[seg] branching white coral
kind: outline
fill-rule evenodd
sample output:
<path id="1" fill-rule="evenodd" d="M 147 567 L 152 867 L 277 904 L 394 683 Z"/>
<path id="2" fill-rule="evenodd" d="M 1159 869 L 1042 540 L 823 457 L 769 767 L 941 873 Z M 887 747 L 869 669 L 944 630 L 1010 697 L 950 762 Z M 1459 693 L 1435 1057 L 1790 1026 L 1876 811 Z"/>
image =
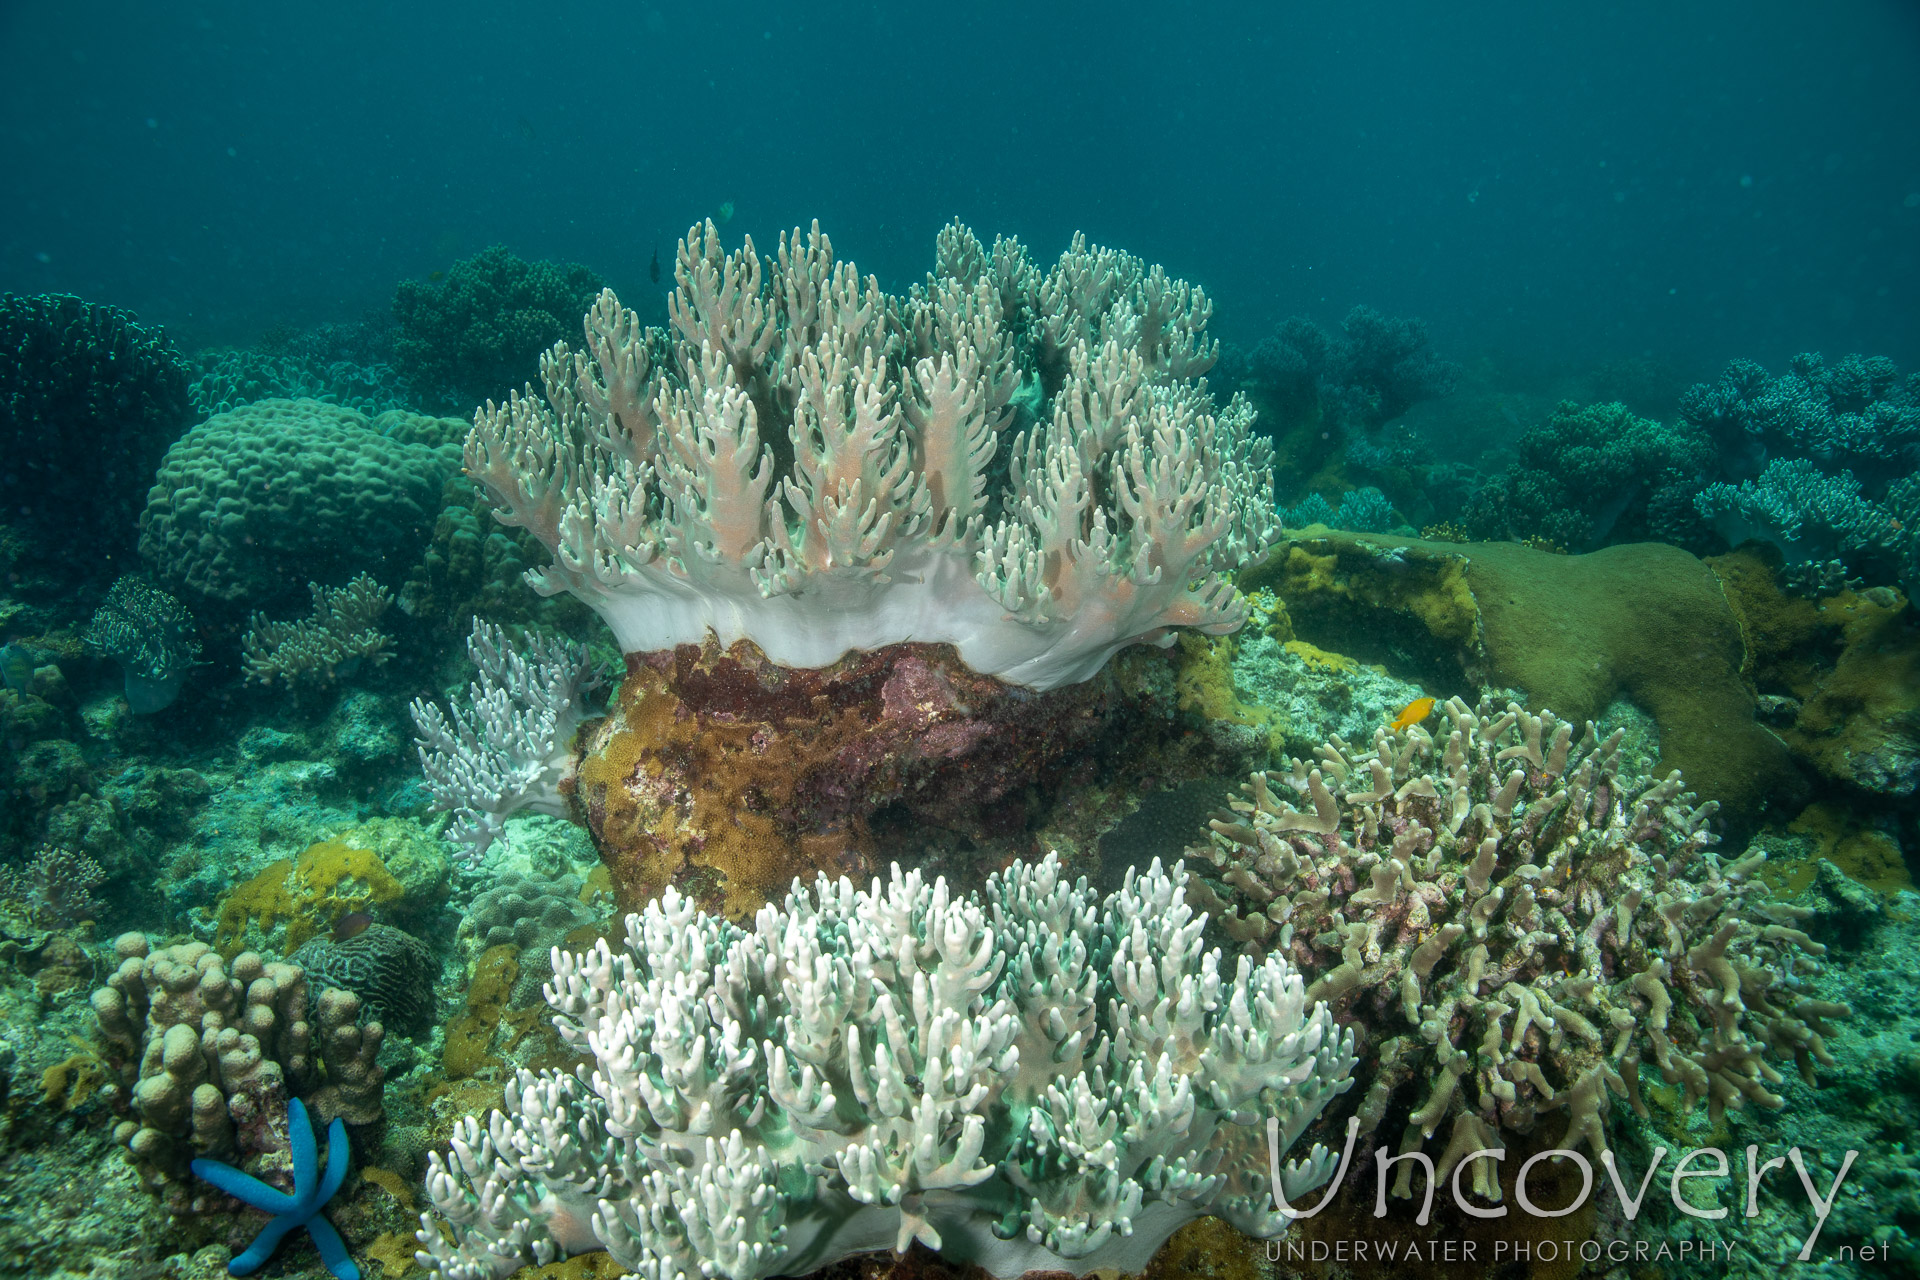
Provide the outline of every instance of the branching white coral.
<path id="1" fill-rule="evenodd" d="M 526 528 L 553 551 L 554 563 L 528 576 L 542 593 L 571 592 L 602 614 L 626 652 L 749 638 L 779 665 L 816 668 L 894 642 L 952 643 L 972 669 L 1040 689 L 1087 679 L 1121 646 L 1164 641 L 1175 626 L 1228 633 L 1244 616 L 1224 574 L 1265 549 L 1275 532 L 1269 446 L 1251 434 L 1252 412 L 1241 399 L 1217 414 L 1199 378 L 1214 360 L 1205 294 L 1125 255 L 1076 242 L 1044 280 L 1016 241 L 997 241 L 991 255 L 958 223 L 941 233 L 938 274 L 900 299 L 839 261 L 819 230 L 782 236 L 774 258 L 723 251 L 712 224 L 691 229 L 680 247 L 668 331 L 646 330 L 609 290 L 585 319 L 585 350 L 558 345 L 543 362 L 544 402 L 528 391 L 481 410 L 466 446 L 466 469 L 495 499 L 502 522 Z M 1024 410 L 1037 421 L 1005 447 Z"/>
<path id="2" fill-rule="evenodd" d="M 573 740 L 583 716 L 583 688 L 592 682 L 593 668 L 581 647 L 562 638 L 528 635 L 522 649 L 513 649 L 504 630 L 475 618 L 467 649 L 478 671 L 466 706 L 453 705 L 450 718 L 434 702 L 417 698 L 409 707 L 421 736 L 416 743 L 435 808 L 454 813 L 451 835 L 477 860 L 503 831 L 506 816 L 524 809 L 564 818 L 569 812 L 559 785 L 570 769 Z"/>
<path id="3" fill-rule="evenodd" d="M 1006 1277 L 1034 1269 L 1137 1271 L 1178 1225 L 1208 1212 L 1268 1239 L 1286 1229 L 1268 1188 L 1264 1120 L 1276 1116 L 1283 1150 L 1351 1083 L 1352 1044 L 1279 956 L 1221 971 L 1221 952 L 1201 947 L 1203 920 L 1185 902 L 1186 871 L 1154 866 L 1100 902 L 1083 880 L 1069 886 L 1052 856 L 993 875 L 984 894 L 957 900 L 943 881 L 899 871 L 865 891 L 823 877 L 758 913 L 750 933 L 699 912 L 674 890 L 627 920 L 626 946 L 554 955 L 555 981 L 545 990 L 563 1035 L 591 1059 L 579 1072 L 518 1073 L 501 1110 L 460 1124 L 448 1158 L 432 1157 L 418 1262 L 446 1280 L 498 1280 L 522 1266 L 599 1248 L 647 1280 L 804 1274 L 850 1253 L 922 1243 Z M 1318 1145 L 1282 1170 L 1283 1193 L 1293 1199 L 1331 1176 L 1335 1155 Z"/>

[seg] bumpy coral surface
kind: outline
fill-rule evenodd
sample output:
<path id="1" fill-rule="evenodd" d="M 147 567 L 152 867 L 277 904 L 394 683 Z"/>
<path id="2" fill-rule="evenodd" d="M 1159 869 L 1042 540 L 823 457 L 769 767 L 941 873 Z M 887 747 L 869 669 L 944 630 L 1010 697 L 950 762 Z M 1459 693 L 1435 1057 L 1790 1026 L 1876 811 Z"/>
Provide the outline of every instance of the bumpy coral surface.
<path id="1" fill-rule="evenodd" d="M 497 244 L 453 264 L 439 283 L 404 282 L 395 290 L 393 360 L 419 395 L 439 401 L 442 408 L 461 413 L 535 376 L 542 354 L 576 327 L 577 320 L 605 285 L 599 276 L 583 265 L 523 260 Z"/>
<path id="2" fill-rule="evenodd" d="M 1126 721 L 1129 710 L 1122 681 L 1110 670 L 1074 686 L 1037 695 L 971 671 L 946 646 L 894 645 L 816 670 L 783 668 L 745 643 L 723 652 L 712 645 L 628 657 L 628 674 L 602 721 L 589 725 L 579 745 L 578 766 L 567 782 L 575 815 L 591 830 L 622 907 L 631 911 L 672 882 L 716 914 L 744 920 L 794 879 L 822 866 L 863 878 L 880 869 L 902 838 L 923 857 L 931 831 L 952 832 L 978 843 L 1024 832 L 1067 772 Z"/>
<path id="3" fill-rule="evenodd" d="M 112 562 L 111 556 L 131 544 L 133 522 L 158 460 L 192 418 L 185 365 L 161 330 L 140 326 L 130 312 L 66 295 L 0 295 L 0 457 L 0 508 L 43 536 L 35 555 Z"/>
<path id="4" fill-rule="evenodd" d="M 290 585 L 315 580 L 340 583 L 383 554 L 409 564 L 439 510 L 441 486 L 456 464 L 449 448 L 406 442 L 410 425 L 438 423 L 399 413 L 384 414 L 377 422 L 348 409 L 312 400 L 265 400 L 215 417 L 187 432 L 167 453 L 154 482 L 141 523 L 140 553 L 164 579 L 218 600 L 265 600 L 285 595 Z"/>
<path id="5" fill-rule="evenodd" d="M 102 1091 L 122 1118 L 114 1137 L 128 1147 L 141 1178 L 176 1213 L 206 1211 L 211 1201 L 188 1177 L 189 1159 L 204 1155 L 248 1164 L 249 1168 L 283 1167 L 288 1144 L 284 1118 L 289 1097 L 309 1093 L 323 1116 L 343 1115 L 350 1124 L 370 1123 L 380 1116 L 385 1071 L 374 1063 L 384 1031 L 378 1021 L 361 1022 L 359 997 L 336 990 L 311 1003 L 302 969 L 245 951 L 228 963 L 202 942 L 154 948 L 143 934 L 128 932 L 114 942 L 120 966 L 91 997 L 107 1059 L 117 1079 Z"/>
<path id="6" fill-rule="evenodd" d="M 1225 972 L 1184 899 L 1185 872 L 1155 866 L 1100 902 L 1084 882 L 1065 884 L 1053 857 L 994 875 L 984 895 L 959 899 L 915 870 L 858 892 L 848 880 L 795 884 L 783 908 L 765 907 L 747 932 L 701 913 L 675 892 L 627 919 L 626 946 L 560 957 L 550 995 L 563 1033 L 588 1059 L 577 1072 L 518 1073 L 499 1112 L 460 1124 L 449 1157 L 433 1156 L 418 1262 L 445 1280 L 500 1280 L 527 1264 L 605 1248 L 621 1266 L 654 1280 L 805 1274 L 849 1253 L 920 1243 L 1008 1278 L 1030 1269 L 1138 1269 L 1182 1222 L 1213 1212 L 1253 1236 L 1275 1237 L 1289 1222 L 1270 1200 L 1262 1121 L 1271 1116 L 1283 1151 L 1350 1081 L 1352 1046 L 1278 955 Z M 1335 1156 L 1319 1146 L 1280 1170 L 1285 1194 L 1296 1197 L 1328 1178 Z"/>
<path id="7" fill-rule="evenodd" d="M 1226 900 L 1212 899 L 1229 934 L 1288 955 L 1302 970 L 1319 975 L 1309 992 L 1362 1031 L 1373 1080 L 1358 1112 L 1365 1132 L 1379 1127 L 1396 1101 L 1411 1108 L 1400 1150 L 1413 1151 L 1446 1128 L 1438 1178 L 1475 1151 L 1502 1146 L 1500 1130 L 1527 1132 L 1549 1111 L 1567 1115 L 1562 1146 L 1606 1151 L 1608 1094 L 1622 1094 L 1644 1115 L 1648 1072 L 1681 1089 L 1685 1106 L 1778 1105 L 1779 1063 L 1829 1063 L 1820 1020 L 1846 1011 L 1805 997 L 1791 976 L 1795 958 L 1821 953 L 1754 877 L 1764 853 L 1728 863 L 1710 852 L 1712 804 L 1695 807 L 1677 772 L 1658 782 L 1620 769 L 1618 732 L 1600 741 L 1591 723 L 1576 746 L 1573 725 L 1483 703 L 1477 712 L 1457 699 L 1443 705 L 1437 729 L 1380 730 L 1365 746 L 1332 740 L 1313 762 L 1292 760 L 1284 774 L 1254 774 L 1232 821 L 1214 820 L 1211 845 L 1189 853 L 1220 877 Z M 1477 1191 L 1498 1196 L 1489 1161 L 1472 1166 Z M 1401 1195 L 1413 1170 L 1401 1165 Z"/>
<path id="8" fill-rule="evenodd" d="M 821 668 L 849 653 L 901 642 L 952 643 L 973 670 L 1040 689 L 1087 679 L 1119 648 L 1187 626 L 1224 634 L 1242 620 L 1225 573 L 1264 547 L 1275 525 L 1266 448 L 1250 436 L 1251 412 L 1242 401 L 1217 414 L 1197 377 L 1213 362 L 1205 294 L 1123 254 L 1076 243 L 1044 278 L 1014 240 L 987 249 L 957 223 L 942 233 L 938 271 L 906 297 L 890 297 L 842 261 L 819 230 L 782 237 L 775 257 L 725 252 L 712 225 L 691 230 L 679 249 L 669 331 L 648 330 L 607 291 L 586 318 L 584 350 L 556 347 L 542 363 L 545 401 L 520 393 L 479 413 L 466 450 L 467 471 L 495 497 L 500 519 L 537 535 L 555 560 L 529 577 L 542 593 L 571 592 L 602 615 L 627 653 L 749 638 L 781 666 Z"/>

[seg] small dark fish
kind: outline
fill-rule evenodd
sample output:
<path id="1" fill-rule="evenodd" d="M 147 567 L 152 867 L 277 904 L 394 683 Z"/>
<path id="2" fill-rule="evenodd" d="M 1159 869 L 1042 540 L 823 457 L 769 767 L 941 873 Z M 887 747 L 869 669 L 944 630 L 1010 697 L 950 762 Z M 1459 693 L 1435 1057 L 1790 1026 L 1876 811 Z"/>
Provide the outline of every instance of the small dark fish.
<path id="1" fill-rule="evenodd" d="M 662 273 L 657 247 L 653 252 L 649 268 L 649 280 L 656 285 L 660 282 Z"/>
<path id="2" fill-rule="evenodd" d="M 19 645 L 10 643 L 0 647 L 0 684 L 11 690 L 24 691 L 31 682 L 35 666 L 34 660 L 27 650 Z"/>
<path id="3" fill-rule="evenodd" d="M 374 921 L 372 916 L 364 912 L 351 912 L 341 918 L 334 927 L 333 936 L 335 942 L 344 942 L 364 932 Z"/>

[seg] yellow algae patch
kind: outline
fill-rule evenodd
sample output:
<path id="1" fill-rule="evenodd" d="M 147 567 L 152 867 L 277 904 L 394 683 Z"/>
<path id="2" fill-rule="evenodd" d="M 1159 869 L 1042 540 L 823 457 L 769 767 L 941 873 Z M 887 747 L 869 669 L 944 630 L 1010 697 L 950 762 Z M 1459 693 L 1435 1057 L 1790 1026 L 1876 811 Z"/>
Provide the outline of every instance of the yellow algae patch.
<path id="1" fill-rule="evenodd" d="M 1861 824 L 1847 809 L 1825 802 L 1817 802 L 1808 806 L 1789 826 L 1791 833 L 1810 836 L 1820 842 L 1816 858 L 1827 858 L 1856 881 L 1885 895 L 1915 888 L 1899 844 L 1887 834 Z M 1809 880 L 1814 860 L 1809 858 Z"/>
<path id="2" fill-rule="evenodd" d="M 1344 674 L 1359 671 L 1359 663 L 1343 654 L 1330 652 L 1303 640 L 1290 640 L 1283 645 L 1284 650 L 1300 660 L 1308 667 L 1317 670 Z"/>
<path id="3" fill-rule="evenodd" d="M 327 933 L 344 914 L 399 900 L 405 891 L 378 855 L 337 838 L 313 844 L 295 860 L 278 860 L 229 892 L 217 909 L 216 949 L 228 957 L 244 948 L 250 922 L 264 935 L 285 924 L 279 947 L 287 955 L 308 940 Z"/>

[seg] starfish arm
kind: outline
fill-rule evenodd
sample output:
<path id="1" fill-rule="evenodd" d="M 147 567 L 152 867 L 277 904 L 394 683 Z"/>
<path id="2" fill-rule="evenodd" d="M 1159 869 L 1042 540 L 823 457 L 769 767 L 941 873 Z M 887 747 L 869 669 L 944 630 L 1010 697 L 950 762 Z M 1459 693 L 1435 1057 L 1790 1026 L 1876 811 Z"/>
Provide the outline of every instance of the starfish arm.
<path id="1" fill-rule="evenodd" d="M 228 1265 L 229 1274 L 238 1277 L 250 1275 L 259 1269 L 273 1254 L 284 1237 L 292 1230 L 301 1225 L 300 1219 L 293 1214 L 280 1214 L 264 1226 L 259 1234 L 245 1251 L 235 1257 Z"/>
<path id="2" fill-rule="evenodd" d="M 200 1158 L 191 1161 L 191 1169 L 196 1175 L 219 1189 L 253 1207 L 277 1214 L 285 1213 L 293 1209 L 297 1203 L 296 1198 L 253 1177 L 236 1168 L 216 1160 Z"/>
<path id="3" fill-rule="evenodd" d="M 337 1280 L 361 1280 L 362 1273 L 351 1258 L 343 1241 L 336 1230 L 326 1218 L 316 1215 L 308 1221 L 307 1227 L 322 1261 Z"/>
<path id="4" fill-rule="evenodd" d="M 348 1170 L 350 1151 L 344 1123 L 341 1118 L 335 1116 L 328 1129 L 328 1155 L 326 1168 L 313 1203 L 317 1207 L 327 1204 L 342 1184 Z"/>
<path id="5" fill-rule="evenodd" d="M 296 1198 L 309 1214 L 326 1200 L 325 1195 L 315 1196 L 319 1181 L 316 1138 L 312 1124 L 304 1104 L 299 1098 L 290 1099 L 288 1110 L 288 1127 Z"/>

